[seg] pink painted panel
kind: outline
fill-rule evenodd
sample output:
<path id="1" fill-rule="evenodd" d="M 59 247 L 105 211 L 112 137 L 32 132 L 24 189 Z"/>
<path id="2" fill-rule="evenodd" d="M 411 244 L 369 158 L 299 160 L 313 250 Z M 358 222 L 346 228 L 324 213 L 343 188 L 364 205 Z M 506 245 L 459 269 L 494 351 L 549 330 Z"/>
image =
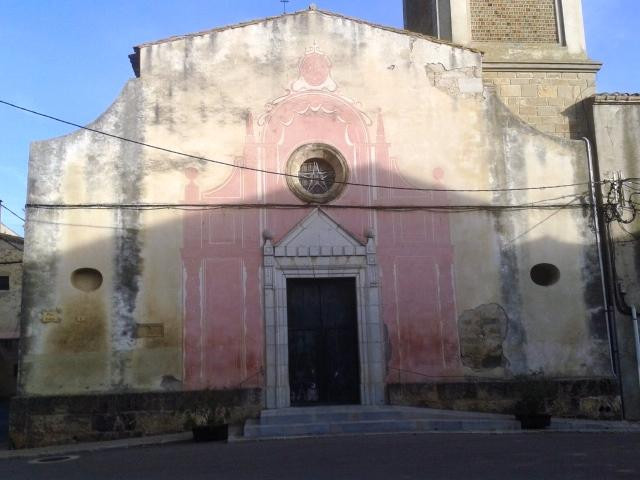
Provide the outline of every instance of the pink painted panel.
<path id="1" fill-rule="evenodd" d="M 264 335 L 261 272 L 261 229 L 269 230 L 278 241 L 309 213 L 311 209 L 287 210 L 265 208 L 261 211 L 228 209 L 211 212 L 185 214 L 183 253 L 185 269 L 185 383 L 188 388 L 210 387 L 261 386 L 263 377 L 256 375 L 263 367 Z M 452 375 L 460 372 L 452 263 L 453 255 L 447 214 L 424 211 L 371 211 L 360 209 L 326 209 L 327 214 L 364 243 L 366 231 L 375 228 L 382 300 L 382 319 L 388 327 L 392 353 L 391 367 L 417 372 L 413 377 L 403 377 L 407 381 L 424 381 L 427 375 Z M 301 60 L 300 78 L 292 84 L 288 95 L 273 101 L 256 122 L 250 112 L 247 116 L 244 155 L 236 164 L 283 172 L 291 153 L 301 145 L 313 142 L 330 144 L 341 151 L 349 166 L 351 182 L 412 187 L 411 179 L 403 178 L 390 154 L 393 146 L 387 142 L 382 112 L 373 122 L 354 102 L 336 92 L 337 86 L 331 77 L 330 63 L 315 50 Z M 303 204 L 288 188 L 284 177 L 236 169 L 224 184 L 213 189 L 197 184 L 197 171 L 186 171 L 189 180 L 184 197 L 191 202 L 241 204 L 270 203 Z M 339 205 L 447 205 L 447 194 L 377 189 L 350 185 L 333 203 Z M 322 69 L 312 75 L 303 66 L 311 57 Z M 440 185 L 445 173 L 441 167 L 433 171 L 434 186 Z M 259 178 L 264 186 L 264 198 L 259 198 L 257 187 Z"/>
<path id="2" fill-rule="evenodd" d="M 200 276 L 202 260 L 195 258 L 183 258 L 184 266 L 184 273 L 185 277 L 184 282 L 185 291 L 184 296 L 184 313 L 183 360 L 184 376 L 183 383 L 187 389 L 199 389 L 203 383 L 201 358 L 203 334 L 201 320 L 201 313 L 200 290 L 201 280 Z"/>
<path id="3" fill-rule="evenodd" d="M 398 320 L 400 332 L 399 337 L 400 343 L 399 348 L 403 362 L 403 367 L 409 370 L 420 372 L 431 371 L 435 368 L 443 366 L 442 333 L 440 322 L 440 304 L 436 266 L 433 258 L 423 257 L 398 257 L 395 262 L 395 282 L 398 305 Z"/>
<path id="4" fill-rule="evenodd" d="M 203 359 L 206 375 L 205 382 L 208 387 L 232 387 L 240 383 L 243 379 L 243 353 L 245 346 L 243 314 L 244 302 L 242 260 L 237 258 L 228 259 L 206 259 L 204 281 L 206 296 L 203 315 L 204 325 Z"/>
<path id="5" fill-rule="evenodd" d="M 236 238 L 236 220 L 238 212 L 231 210 L 219 210 L 215 211 L 207 212 L 209 231 L 209 244 L 231 244 L 235 242 Z"/>

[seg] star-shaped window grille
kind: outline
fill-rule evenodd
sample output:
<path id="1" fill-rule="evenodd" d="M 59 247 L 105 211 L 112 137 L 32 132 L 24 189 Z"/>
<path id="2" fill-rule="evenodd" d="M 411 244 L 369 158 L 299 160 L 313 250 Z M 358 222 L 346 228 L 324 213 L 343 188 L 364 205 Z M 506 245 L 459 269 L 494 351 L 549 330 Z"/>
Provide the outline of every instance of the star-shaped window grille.
<path id="1" fill-rule="evenodd" d="M 298 174 L 300 183 L 305 190 L 313 194 L 324 194 L 328 192 L 334 183 L 336 175 L 334 168 L 326 160 L 318 158 L 312 158 L 302 163 Z"/>

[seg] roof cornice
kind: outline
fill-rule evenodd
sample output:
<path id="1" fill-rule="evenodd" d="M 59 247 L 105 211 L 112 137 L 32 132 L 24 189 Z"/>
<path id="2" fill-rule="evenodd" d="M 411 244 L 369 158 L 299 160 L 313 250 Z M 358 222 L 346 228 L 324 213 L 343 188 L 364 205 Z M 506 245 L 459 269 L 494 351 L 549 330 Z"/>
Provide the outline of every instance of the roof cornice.
<path id="1" fill-rule="evenodd" d="M 618 104 L 622 105 L 633 104 L 640 104 L 640 93 L 624 93 L 614 92 L 612 93 L 606 93 L 596 94 L 594 97 L 594 104 Z"/>
<path id="2" fill-rule="evenodd" d="M 406 30 L 382 25 L 324 10 L 318 9 L 312 6 L 307 9 L 301 10 L 295 12 L 268 17 L 215 28 L 209 30 L 182 35 L 174 36 L 154 41 L 142 43 L 133 48 L 138 49 L 161 44 L 220 32 L 232 29 L 240 28 L 270 21 L 278 20 L 282 18 L 313 14 L 319 14 L 349 21 L 407 36 L 427 40 L 433 42 L 471 51 L 477 53 L 482 53 L 480 50 L 455 43 L 437 38 Z"/>
<path id="3" fill-rule="evenodd" d="M 588 60 L 586 61 L 555 62 L 505 62 L 483 62 L 483 71 L 507 71 L 511 72 L 552 71 L 587 73 L 596 73 L 602 68 L 602 63 Z"/>

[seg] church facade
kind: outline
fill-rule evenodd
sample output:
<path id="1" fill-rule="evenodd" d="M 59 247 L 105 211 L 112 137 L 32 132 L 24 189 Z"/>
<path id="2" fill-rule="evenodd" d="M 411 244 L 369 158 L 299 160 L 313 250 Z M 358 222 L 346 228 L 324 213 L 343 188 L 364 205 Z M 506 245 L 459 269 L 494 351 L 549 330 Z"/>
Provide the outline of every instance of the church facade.
<path id="1" fill-rule="evenodd" d="M 475 0 L 461 13 L 460 2 L 423 2 L 423 12 L 437 11 L 418 33 L 379 26 L 315 9 L 140 45 L 130 57 L 135 74 L 111 107 L 87 129 L 32 145 L 25 245 L 22 344 L 18 397 L 13 402 L 11 436 L 15 447 L 181 431 L 190 412 L 207 407 L 223 422 L 238 422 L 266 409 L 323 404 L 400 404 L 502 412 L 512 411 L 524 378 L 545 378 L 553 384 L 553 413 L 594 418 L 620 418 L 621 405 L 594 220 L 592 167 L 594 159 L 588 142 L 578 140 L 587 124 L 574 107 L 590 94 L 598 64 L 587 59 L 578 1 L 488 2 L 541 7 L 530 14 L 551 29 L 536 43 L 498 30 L 496 11 Z M 422 2 L 404 2 L 406 13 Z"/>

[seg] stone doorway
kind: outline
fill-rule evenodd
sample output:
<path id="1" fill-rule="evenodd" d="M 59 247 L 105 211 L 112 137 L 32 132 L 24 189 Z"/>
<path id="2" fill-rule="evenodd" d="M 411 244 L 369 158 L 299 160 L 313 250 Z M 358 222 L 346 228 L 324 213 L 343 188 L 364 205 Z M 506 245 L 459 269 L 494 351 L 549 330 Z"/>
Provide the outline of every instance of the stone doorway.
<path id="1" fill-rule="evenodd" d="M 360 400 L 359 361 L 357 327 L 357 312 L 355 278 L 328 278 L 324 279 L 287 279 L 287 303 L 289 359 L 290 402 L 292 406 L 358 404 Z"/>
<path id="2" fill-rule="evenodd" d="M 297 225 L 275 245 L 267 238 L 264 245 L 264 297 L 266 390 L 265 403 L 267 408 L 283 408 L 291 406 L 291 393 L 289 354 L 289 340 L 288 281 L 294 279 L 344 279 L 350 282 L 355 294 L 357 348 L 359 375 L 355 382 L 358 389 L 359 403 L 365 405 L 380 405 L 385 403 L 384 383 L 385 361 L 380 313 L 377 259 L 374 238 L 368 238 L 365 244 L 341 227 L 321 209 L 316 209 Z"/>

